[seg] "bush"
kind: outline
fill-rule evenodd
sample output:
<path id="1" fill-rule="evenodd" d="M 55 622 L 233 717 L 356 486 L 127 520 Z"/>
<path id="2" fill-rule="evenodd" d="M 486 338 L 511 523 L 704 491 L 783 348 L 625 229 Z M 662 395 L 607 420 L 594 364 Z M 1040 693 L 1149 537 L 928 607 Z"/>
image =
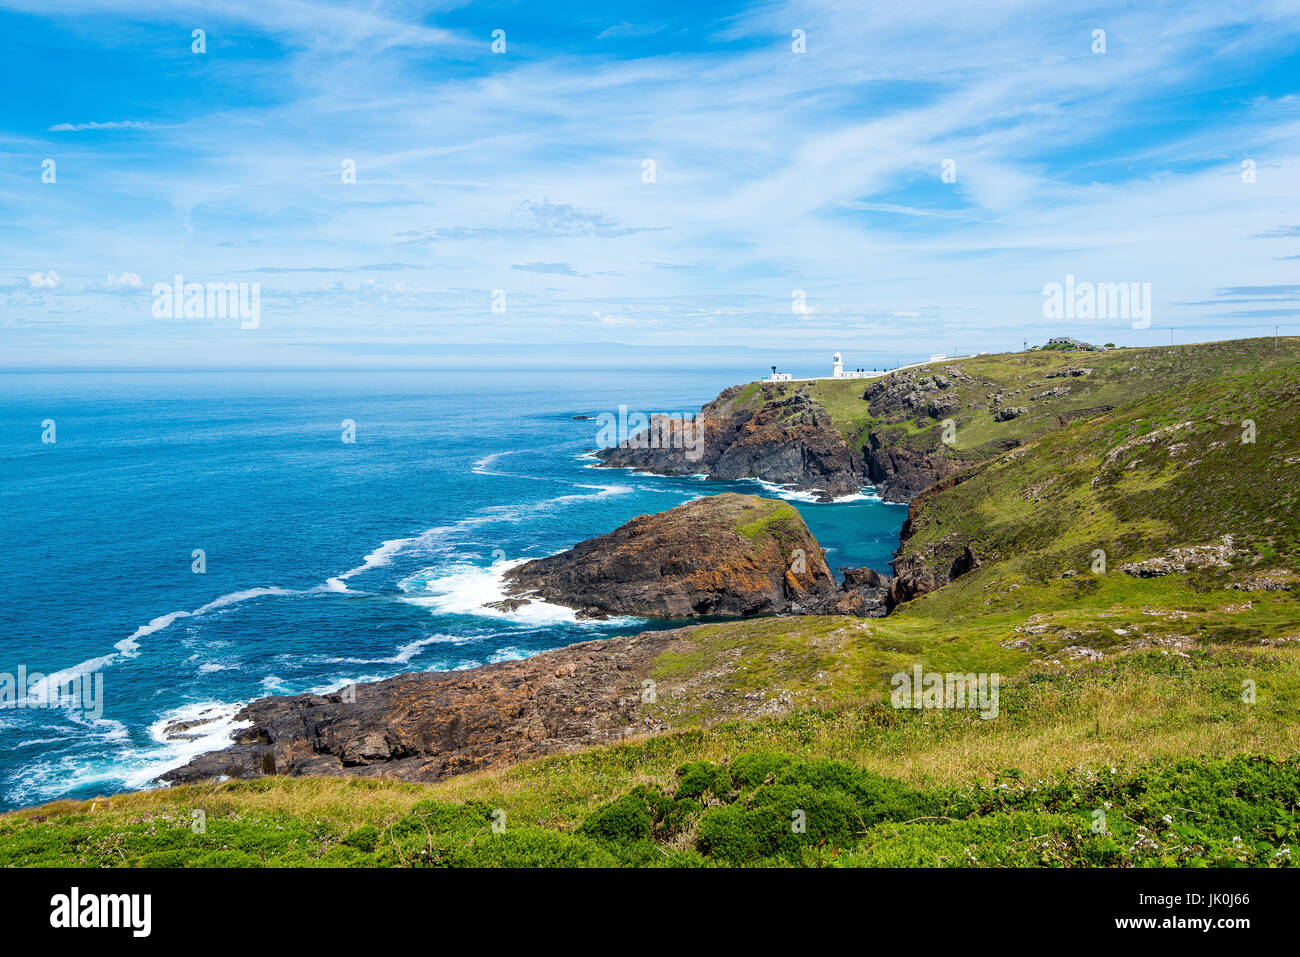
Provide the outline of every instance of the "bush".
<path id="1" fill-rule="evenodd" d="M 700 826 L 698 846 L 702 854 L 733 863 L 754 863 L 769 857 L 793 858 L 804 847 L 841 846 L 856 843 L 859 833 L 865 829 L 860 819 L 858 806 L 847 793 L 837 790 L 820 791 L 807 784 L 792 785 L 768 785 L 757 790 L 748 801 L 706 811 Z"/>
<path id="2" fill-rule="evenodd" d="M 679 784 L 675 795 L 677 799 L 701 799 L 707 794 L 711 794 L 720 799 L 725 799 L 732 789 L 732 775 L 726 768 L 708 761 L 695 761 L 678 768 Z"/>

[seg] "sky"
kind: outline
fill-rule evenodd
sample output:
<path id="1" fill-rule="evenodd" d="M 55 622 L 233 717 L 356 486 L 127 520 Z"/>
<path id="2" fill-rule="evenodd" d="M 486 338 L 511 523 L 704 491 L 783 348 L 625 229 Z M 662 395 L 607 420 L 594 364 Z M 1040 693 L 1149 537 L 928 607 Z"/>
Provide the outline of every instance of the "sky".
<path id="1" fill-rule="evenodd" d="M 836 0 L 784 3 L 328 3 L 321 0 L 137 0 L 130 5 L 92 0 L 0 2 L 0 369 L 520 367 L 577 365 L 821 367 L 837 349 L 853 369 L 948 352 L 1005 351 L 1060 335 L 1137 346 L 1300 332 L 1300 3 L 1288 2 L 869 4 Z M 1151 319 L 1047 317 L 1044 286 L 1074 282 L 1150 284 Z M 256 323 L 226 316 L 158 314 L 177 274 L 187 283 L 256 283 Z"/>

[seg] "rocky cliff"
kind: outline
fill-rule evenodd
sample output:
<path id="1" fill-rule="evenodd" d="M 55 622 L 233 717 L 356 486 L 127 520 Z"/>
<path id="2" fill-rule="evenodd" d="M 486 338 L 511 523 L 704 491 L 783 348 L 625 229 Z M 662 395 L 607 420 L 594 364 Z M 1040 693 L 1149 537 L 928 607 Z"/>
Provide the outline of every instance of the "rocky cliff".
<path id="1" fill-rule="evenodd" d="M 885 501 L 902 502 L 957 469 L 952 452 L 934 436 L 889 427 L 919 416 L 929 424 L 950 414 L 958 403 L 953 382 L 944 377 L 899 373 L 864 386 L 860 380 L 844 380 L 827 386 L 769 383 L 731 386 L 703 408 L 692 424 L 656 415 L 642 436 L 597 453 L 603 466 L 632 468 L 667 475 L 705 474 L 716 480 L 755 478 L 794 489 L 815 491 L 822 502 L 858 492 L 864 485 L 874 485 Z M 827 389 L 849 391 L 850 421 L 837 421 L 814 392 Z M 682 429 L 698 429 L 694 442 L 683 439 Z"/>
<path id="2" fill-rule="evenodd" d="M 787 612 L 831 596 L 837 590 L 822 550 L 794 507 L 783 501 L 736 494 L 722 494 L 693 501 L 661 513 L 639 516 L 611 532 L 582 542 L 568 551 L 519 566 L 507 573 L 507 593 L 517 602 L 535 597 L 576 609 L 585 616 L 625 615 L 669 619 L 711 615 L 739 617 Z"/>
<path id="3" fill-rule="evenodd" d="M 755 478 L 796 489 L 816 491 L 824 501 L 854 493 L 863 485 L 863 463 L 860 455 L 851 447 L 826 410 L 808 393 L 800 390 L 786 396 L 771 385 L 761 386 L 756 402 L 736 401 L 754 388 L 733 385 L 702 409 L 692 424 L 656 415 L 641 442 L 634 437 L 617 447 L 601 450 L 598 454 L 605 467 L 627 467 L 667 475 L 707 474 L 717 480 Z M 701 443 L 682 440 L 680 430 L 694 428 L 703 432 Z"/>

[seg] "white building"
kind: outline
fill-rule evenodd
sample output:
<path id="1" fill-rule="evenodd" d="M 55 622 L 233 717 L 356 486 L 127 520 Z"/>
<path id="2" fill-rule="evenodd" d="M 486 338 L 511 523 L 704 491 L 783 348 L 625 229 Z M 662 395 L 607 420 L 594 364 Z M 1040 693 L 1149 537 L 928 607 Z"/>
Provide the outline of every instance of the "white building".
<path id="1" fill-rule="evenodd" d="M 775 372 L 770 375 L 761 377 L 763 381 L 793 381 L 793 374 L 786 372 Z"/>
<path id="2" fill-rule="evenodd" d="M 832 378 L 871 378 L 882 374 L 874 371 L 856 370 L 844 371 L 841 353 L 837 352 L 833 355 Z"/>

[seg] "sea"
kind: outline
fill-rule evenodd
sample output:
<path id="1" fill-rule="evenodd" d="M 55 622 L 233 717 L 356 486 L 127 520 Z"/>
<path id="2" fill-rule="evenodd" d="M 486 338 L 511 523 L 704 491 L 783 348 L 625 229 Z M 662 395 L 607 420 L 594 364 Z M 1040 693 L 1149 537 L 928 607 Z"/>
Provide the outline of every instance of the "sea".
<path id="1" fill-rule="evenodd" d="M 535 602 L 509 614 L 483 607 L 502 595 L 502 574 L 516 562 L 555 553 L 643 514 L 727 490 L 781 496 L 795 504 L 837 568 L 867 566 L 887 571 L 907 507 L 881 502 L 871 489 L 830 504 L 755 481 L 725 482 L 593 468 L 598 422 L 601 412 L 691 413 L 745 375 L 724 370 L 628 370 L 301 372 L 0 373 L 0 511 L 4 515 L 0 602 L 0 810 L 156 786 L 156 775 L 229 742 L 240 705 L 261 696 L 329 691 L 406 672 L 464 669 L 524 657 L 570 643 L 671 625 L 637 618 L 579 622 L 568 609 Z M 180 721 L 199 721 L 183 739 L 168 739 L 163 729 Z"/>

